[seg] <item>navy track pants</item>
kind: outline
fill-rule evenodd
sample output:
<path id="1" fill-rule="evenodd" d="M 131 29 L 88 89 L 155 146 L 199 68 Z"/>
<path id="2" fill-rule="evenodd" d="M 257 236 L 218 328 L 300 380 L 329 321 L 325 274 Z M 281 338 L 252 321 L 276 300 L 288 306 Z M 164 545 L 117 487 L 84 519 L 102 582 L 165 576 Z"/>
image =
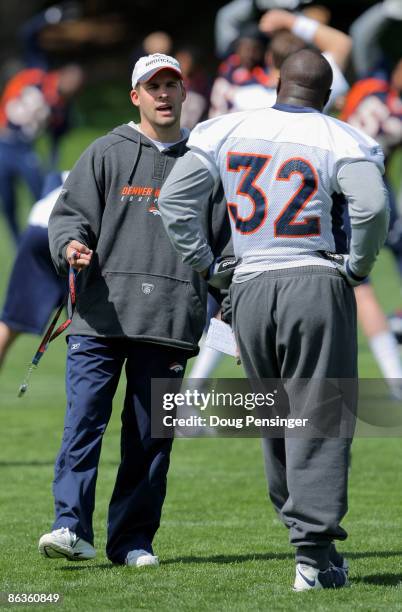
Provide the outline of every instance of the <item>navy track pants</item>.
<path id="1" fill-rule="evenodd" d="M 66 374 L 67 406 L 62 444 L 56 461 L 53 488 L 56 516 L 53 528 L 67 527 L 88 542 L 93 543 L 92 517 L 95 503 L 95 490 L 102 439 L 111 415 L 113 399 L 124 362 L 126 367 L 127 387 L 122 415 L 121 444 L 121 460 L 108 512 L 107 556 L 113 563 L 122 563 L 130 550 L 142 548 L 152 553 L 152 540 L 159 526 L 162 508 L 166 492 L 166 483 L 172 439 L 151 439 L 151 378 L 175 378 L 179 381 L 183 377 L 187 358 L 186 351 L 156 344 L 143 343 L 124 338 L 104 338 L 73 335 L 68 338 L 67 370 Z"/>

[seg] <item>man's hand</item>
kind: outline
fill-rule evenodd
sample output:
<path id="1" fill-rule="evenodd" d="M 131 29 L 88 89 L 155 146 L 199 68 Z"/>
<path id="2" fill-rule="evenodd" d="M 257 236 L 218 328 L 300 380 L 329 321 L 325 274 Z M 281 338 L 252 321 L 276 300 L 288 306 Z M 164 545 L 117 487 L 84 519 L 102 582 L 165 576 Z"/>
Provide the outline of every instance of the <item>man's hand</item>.
<path id="1" fill-rule="evenodd" d="M 265 13 L 261 18 L 259 25 L 260 30 L 265 34 L 269 35 L 277 31 L 282 29 L 291 30 L 295 21 L 295 16 L 291 13 L 287 11 L 279 9 L 274 9 Z"/>
<path id="2" fill-rule="evenodd" d="M 228 289 L 231 283 L 233 275 L 237 262 L 236 257 L 217 257 L 209 268 L 201 272 L 201 276 L 212 286 L 218 289 Z"/>
<path id="3" fill-rule="evenodd" d="M 366 280 L 367 276 L 362 277 L 355 274 L 351 269 L 349 265 L 349 255 L 336 254 L 327 252 L 323 255 L 328 259 L 333 262 L 338 270 L 346 280 L 351 287 L 355 287 L 361 284 Z"/>
<path id="4" fill-rule="evenodd" d="M 93 251 L 91 250 L 85 245 L 73 239 L 68 245 L 66 249 L 66 258 L 69 264 L 75 269 L 79 271 L 89 266 L 92 257 Z"/>

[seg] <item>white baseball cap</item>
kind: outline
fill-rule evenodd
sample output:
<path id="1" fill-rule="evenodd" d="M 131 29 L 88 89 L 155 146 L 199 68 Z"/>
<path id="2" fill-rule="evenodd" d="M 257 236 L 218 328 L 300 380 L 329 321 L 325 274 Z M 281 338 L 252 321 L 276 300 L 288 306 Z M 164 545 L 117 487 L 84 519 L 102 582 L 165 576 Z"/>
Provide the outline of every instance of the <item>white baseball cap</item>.
<path id="1" fill-rule="evenodd" d="M 132 86 L 134 89 L 138 82 L 145 82 L 149 80 L 158 72 L 164 69 L 168 69 L 176 73 L 181 79 L 183 78 L 179 62 L 174 58 L 164 54 L 157 53 L 150 55 L 141 57 L 135 64 L 132 75 Z"/>

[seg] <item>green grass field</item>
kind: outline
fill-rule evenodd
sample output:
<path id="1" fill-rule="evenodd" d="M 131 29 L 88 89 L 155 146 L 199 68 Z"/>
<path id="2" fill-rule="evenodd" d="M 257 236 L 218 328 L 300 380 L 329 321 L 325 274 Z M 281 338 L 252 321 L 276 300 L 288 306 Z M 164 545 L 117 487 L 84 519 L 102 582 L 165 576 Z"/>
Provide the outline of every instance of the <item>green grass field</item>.
<path id="1" fill-rule="evenodd" d="M 37 552 L 38 537 L 50 528 L 53 514 L 51 488 L 53 464 L 61 437 L 64 407 L 64 341 L 60 339 L 52 344 L 32 378 L 30 388 L 25 398 L 17 400 L 16 393 L 39 338 L 23 337 L 17 342 L 0 375 L 0 513 L 0 591 L 16 593 L 60 593 L 64 600 L 55 607 L 61 610 L 226 610 L 230 611 L 285 610 L 385 611 L 402 609 L 402 447 L 400 439 L 359 439 L 355 441 L 350 479 L 350 510 L 344 522 L 350 537 L 340 548 L 350 559 L 351 588 L 340 591 L 296 594 L 291 591 L 294 574 L 293 552 L 288 544 L 286 531 L 276 518 L 267 498 L 259 441 L 254 439 L 179 439 L 175 442 L 162 525 L 155 542 L 155 549 L 162 562 L 159 569 L 136 570 L 111 566 L 104 555 L 106 512 L 119 459 L 119 416 L 123 393 L 123 384 L 116 395 L 114 415 L 104 440 L 98 483 L 96 510 L 94 520 L 98 558 L 92 562 L 74 563 L 44 560 Z M 383 253 L 374 275 L 380 298 L 387 312 L 401 304 L 400 288 L 388 253 Z M 70 166 L 80 151 L 99 133 L 95 127 L 76 130 L 63 147 L 62 166 Z M 0 223 L 1 297 L 4 291 L 13 256 L 13 247 Z M 379 375 L 364 339 L 360 338 L 360 376 L 371 377 Z M 240 376 L 242 371 L 228 359 L 219 367 L 218 376 Z M 26 217 L 27 203 L 20 214 Z M 14 605 L 25 610 L 33 606 Z"/>

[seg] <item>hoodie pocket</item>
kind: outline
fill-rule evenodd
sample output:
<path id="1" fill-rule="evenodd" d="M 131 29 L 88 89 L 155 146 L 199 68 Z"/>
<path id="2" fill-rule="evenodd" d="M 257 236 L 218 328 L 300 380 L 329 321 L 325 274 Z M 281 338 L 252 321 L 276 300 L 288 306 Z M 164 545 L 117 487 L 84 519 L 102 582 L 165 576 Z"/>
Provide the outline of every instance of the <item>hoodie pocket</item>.
<path id="1" fill-rule="evenodd" d="M 95 305 L 100 304 L 105 304 L 108 302 L 109 292 L 106 281 L 102 276 L 95 279 L 81 291 L 78 292 L 77 297 L 76 309 L 79 315 L 81 316 L 92 310 Z"/>
<path id="2" fill-rule="evenodd" d="M 157 339 L 170 339 L 193 344 L 197 344 L 202 333 L 205 321 L 205 309 L 202 304 L 190 281 L 183 280 L 173 277 L 151 274 L 108 272 L 104 272 L 104 276 L 108 289 L 108 300 L 113 304 L 119 321 L 125 334 L 131 336 L 142 336 Z"/>

